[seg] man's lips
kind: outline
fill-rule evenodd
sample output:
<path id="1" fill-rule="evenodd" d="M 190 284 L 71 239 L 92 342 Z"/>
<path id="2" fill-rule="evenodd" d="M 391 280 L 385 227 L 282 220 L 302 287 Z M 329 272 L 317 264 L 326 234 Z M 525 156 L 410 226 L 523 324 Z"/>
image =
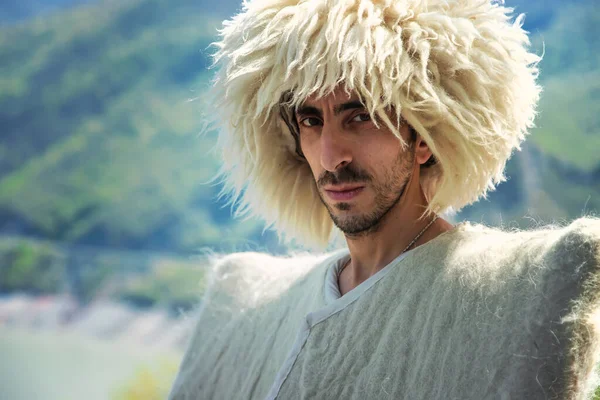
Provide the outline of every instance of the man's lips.
<path id="1" fill-rule="evenodd" d="M 352 199 L 362 192 L 365 186 L 347 185 L 340 185 L 338 186 L 330 186 L 324 187 L 325 192 L 330 199 L 337 201 L 346 201 Z"/>

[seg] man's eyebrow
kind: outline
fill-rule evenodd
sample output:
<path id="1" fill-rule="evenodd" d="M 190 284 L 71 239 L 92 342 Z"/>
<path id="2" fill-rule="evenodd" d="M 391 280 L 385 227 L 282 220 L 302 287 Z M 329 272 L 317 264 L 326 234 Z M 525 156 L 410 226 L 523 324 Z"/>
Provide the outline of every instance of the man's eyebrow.
<path id="1" fill-rule="evenodd" d="M 334 115 L 338 115 L 343 112 L 348 110 L 359 109 L 364 109 L 365 107 L 362 102 L 358 101 L 359 100 L 356 100 L 348 102 L 335 106 L 334 109 Z"/>
<path id="2" fill-rule="evenodd" d="M 296 109 L 296 114 L 299 115 L 315 115 L 319 117 L 323 117 L 322 116 L 321 110 L 313 106 L 302 106 Z"/>
<path id="3" fill-rule="evenodd" d="M 358 109 L 364 109 L 365 107 L 362 102 L 358 101 L 358 100 L 351 101 L 334 106 L 334 115 L 338 115 L 345 111 L 349 110 Z M 296 115 L 315 115 L 322 118 L 322 111 L 314 106 L 300 106 L 296 111 Z"/>

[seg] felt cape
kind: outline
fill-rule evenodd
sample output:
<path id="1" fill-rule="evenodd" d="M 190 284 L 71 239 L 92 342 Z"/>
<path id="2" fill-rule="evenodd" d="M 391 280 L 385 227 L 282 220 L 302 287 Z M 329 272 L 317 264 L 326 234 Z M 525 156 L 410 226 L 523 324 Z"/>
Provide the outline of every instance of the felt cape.
<path id="1" fill-rule="evenodd" d="M 586 217 L 567 226 L 530 231 L 509 232 L 465 223 L 400 257 L 341 298 L 330 295 L 335 269 L 348 255 L 347 249 L 317 257 L 278 258 L 258 253 L 233 254 L 222 259 L 215 267 L 211 286 L 203 301 L 195 329 L 170 394 L 169 399 L 563 399 L 586 399 L 596 386 L 595 368 L 600 354 L 600 220 Z"/>

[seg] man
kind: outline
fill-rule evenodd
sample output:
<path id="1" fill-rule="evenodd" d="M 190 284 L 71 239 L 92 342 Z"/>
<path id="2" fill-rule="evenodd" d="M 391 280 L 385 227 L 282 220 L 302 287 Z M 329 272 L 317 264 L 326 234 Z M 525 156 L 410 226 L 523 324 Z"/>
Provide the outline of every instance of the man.
<path id="1" fill-rule="evenodd" d="M 215 261 L 210 287 L 202 303 L 197 326 L 171 392 L 171 399 L 296 399 L 584 398 L 594 388 L 593 369 L 600 357 L 600 225 L 597 219 L 580 219 L 567 227 L 514 233 L 464 223 L 454 227 L 438 215 L 476 201 L 503 180 L 504 164 L 532 126 L 540 90 L 536 82 L 538 57 L 527 50 L 528 39 L 519 22 L 511 22 L 510 9 L 482 0 L 307 0 L 258 0 L 244 4 L 243 12 L 225 23 L 214 59 L 218 70 L 212 96 L 220 132 L 225 189 L 245 212 L 261 216 L 283 236 L 310 245 L 326 245 L 341 231 L 348 247 L 329 254 L 277 258 L 258 253 L 234 254 Z"/>
<path id="2" fill-rule="evenodd" d="M 300 147 L 314 176 L 321 201 L 327 209 L 334 224 L 345 234 L 351 256 L 338 275 L 340 294 L 346 293 L 386 266 L 396 257 L 412 247 L 416 247 L 451 229 L 453 225 L 435 216 L 419 221 L 428 203 L 420 185 L 420 168 L 432 158 L 432 154 L 426 143 L 405 124 L 400 127 L 401 138 L 410 144 L 406 149 L 391 130 L 377 125 L 365 108 L 357 95 L 349 96 L 341 87 L 319 100 L 309 97 L 295 113 L 295 124 L 292 128 L 300 138 Z"/>

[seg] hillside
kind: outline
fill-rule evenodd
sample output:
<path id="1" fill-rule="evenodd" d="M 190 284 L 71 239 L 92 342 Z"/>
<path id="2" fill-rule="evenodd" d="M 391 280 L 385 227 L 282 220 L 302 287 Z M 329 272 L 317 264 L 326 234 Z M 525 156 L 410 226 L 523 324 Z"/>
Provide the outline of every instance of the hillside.
<path id="1" fill-rule="evenodd" d="M 197 103 L 188 100 L 198 96 L 207 80 L 205 51 L 219 19 L 217 15 L 207 14 L 201 3 L 190 1 L 132 1 L 82 9 L 5 30 L 0 37 L 0 58 L 7 60 L 0 69 L 0 121 L 3 131 L 0 147 L 0 210 L 2 230 L 68 241 L 118 247 L 194 250 L 201 246 L 226 245 L 228 239 L 237 245 L 261 232 L 257 225 L 229 223 L 229 210 L 213 203 L 219 187 L 204 184 L 215 174 L 217 162 L 207 151 L 213 144 L 212 136 L 198 137 L 199 125 Z"/>
<path id="2" fill-rule="evenodd" d="M 600 19 L 600 8 L 593 1 L 579 0 L 554 6 L 549 3 L 538 0 L 528 1 L 519 0 L 505 3 L 526 14 L 525 28 L 531 32 L 532 44 L 538 54 L 544 54 L 540 67 L 540 79 L 543 89 L 536 125 L 521 152 L 516 153 L 509 162 L 507 168 L 508 181 L 501 185 L 488 199 L 465 209 L 458 217 L 480 220 L 495 224 L 506 224 L 513 223 L 522 227 L 528 227 L 539 223 L 569 220 L 585 214 L 598 214 L 600 210 L 600 55 L 600 29 L 597 23 Z"/>
<path id="3" fill-rule="evenodd" d="M 208 47 L 221 20 L 237 8 L 237 1 L 220 2 L 217 10 L 209 0 L 113 0 L 100 2 L 3 27 L 0 31 L 0 157 L 0 233 L 33 236 L 72 243 L 118 248 L 192 252 L 204 247 L 227 251 L 258 247 L 279 248 L 271 232 L 263 236 L 261 223 L 232 221 L 229 209 L 214 201 L 220 187 L 206 184 L 218 169 L 218 161 L 210 151 L 215 135 L 200 136 L 200 102 L 192 100 L 201 96 L 208 82 Z M 600 210 L 600 86 L 598 8 L 592 0 L 563 4 L 558 14 L 540 1 L 506 2 L 527 14 L 526 27 L 532 31 L 535 48 L 540 54 L 546 45 L 541 78 L 545 87 L 538 124 L 522 154 L 518 153 L 508 165 L 510 180 L 487 200 L 465 210 L 458 218 L 482 219 L 489 222 L 517 218 L 529 212 L 545 219 L 578 217 L 585 206 L 588 211 Z"/>

